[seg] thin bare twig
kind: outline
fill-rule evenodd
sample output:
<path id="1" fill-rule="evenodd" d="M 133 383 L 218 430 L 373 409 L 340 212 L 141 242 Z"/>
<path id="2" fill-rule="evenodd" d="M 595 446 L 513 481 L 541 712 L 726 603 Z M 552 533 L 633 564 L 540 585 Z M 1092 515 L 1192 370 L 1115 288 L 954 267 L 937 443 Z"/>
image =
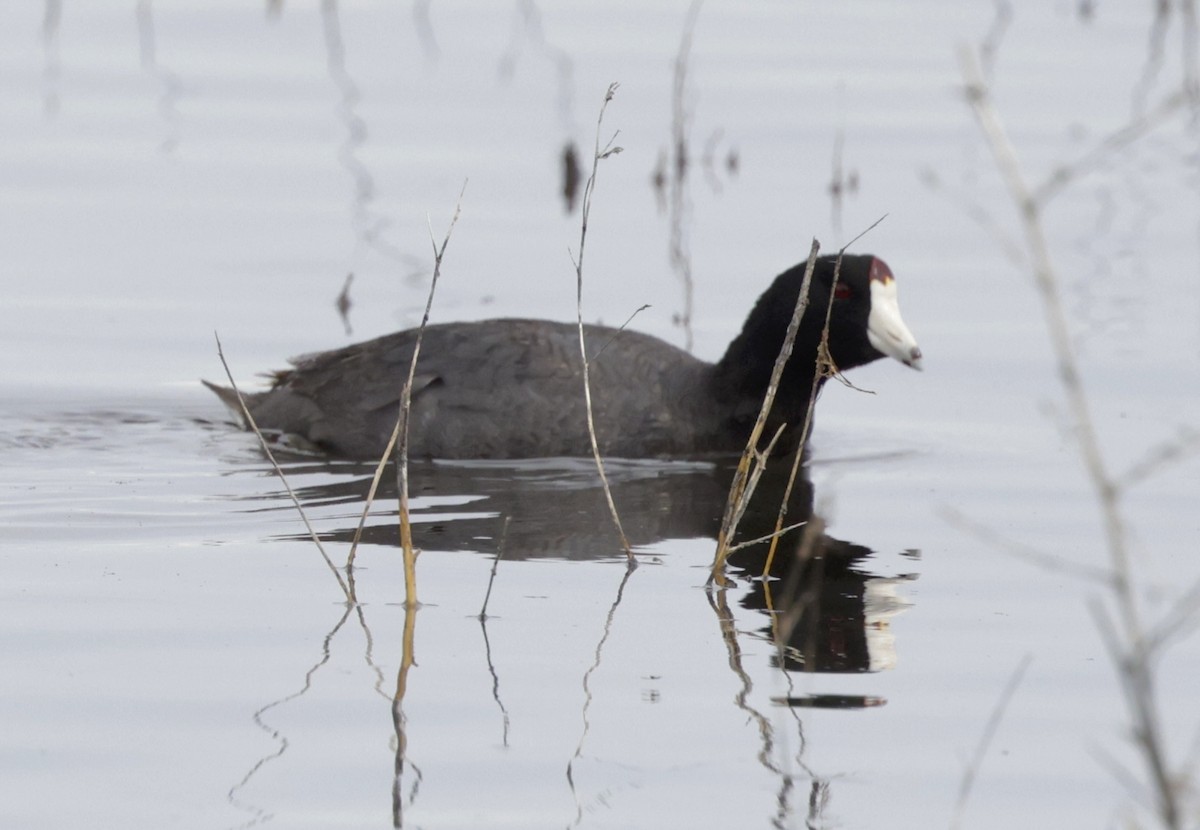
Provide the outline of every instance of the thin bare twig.
<path id="1" fill-rule="evenodd" d="M 345 596 L 347 603 L 354 604 L 356 600 L 353 591 L 349 588 L 323 546 L 308 518 L 299 500 L 270 449 L 269 445 L 249 410 L 228 366 L 218 334 L 214 332 L 219 356 L 229 382 L 237 398 L 243 417 L 258 439 L 263 450 L 297 510 L 311 538 L 334 575 Z"/>
<path id="2" fill-rule="evenodd" d="M 577 316 L 585 401 L 587 425 L 592 452 L 608 507 L 630 567 L 636 567 L 636 561 L 630 544 L 622 526 L 612 494 L 599 448 L 595 427 L 590 384 L 590 360 L 587 352 L 582 312 L 583 270 L 585 247 L 592 196 L 594 192 L 599 161 L 622 151 L 622 147 L 614 146 L 616 132 L 602 150 L 600 144 L 600 135 L 604 114 L 608 104 L 612 100 L 619 85 L 614 82 L 608 87 L 599 112 L 591 174 L 586 182 L 582 202 L 580 242 L 578 257 L 571 256 L 576 272 L 577 296 Z"/>
<path id="3" fill-rule="evenodd" d="M 729 549 L 730 553 L 762 543 L 762 542 L 773 541 L 794 530 L 803 527 L 807 524 L 808 520 L 804 520 L 778 529 L 770 533 L 732 545 Z"/>
<path id="4" fill-rule="evenodd" d="M 366 520 L 372 506 L 387 463 L 391 456 L 399 435 L 400 421 L 398 419 L 384 451 L 376 465 L 360 517 L 353 536 L 345 567 L 347 574 L 352 574 L 357 550 L 365 525 Z"/>
<path id="5" fill-rule="evenodd" d="M 636 315 L 651 307 L 650 304 L 643 304 L 630 315 L 617 329 L 617 333 L 605 343 L 589 358 L 593 362 L 599 358 L 603 353 L 617 338 L 620 332 L 623 332 Z"/>
<path id="6" fill-rule="evenodd" d="M 787 424 L 780 424 L 765 448 L 761 450 L 755 448 L 752 454 L 746 477 L 743 481 L 738 499 L 733 503 L 733 512 L 730 521 L 731 531 L 729 535 L 731 541 L 748 507 L 753 494 L 756 490 L 761 477 L 765 471 L 767 462 L 777 443 L 787 429 Z M 728 550 L 732 553 L 732 547 Z"/>
<path id="7" fill-rule="evenodd" d="M 461 204 L 466 186 L 465 181 L 440 248 L 434 238 L 431 223 L 429 229 L 434 255 L 434 268 L 423 316 L 419 326 L 407 377 L 402 388 L 398 416 L 392 432 L 376 467 L 360 519 L 354 535 L 346 566 L 348 573 L 352 570 L 357 547 L 386 465 L 398 445 L 397 474 L 398 481 L 400 534 L 404 560 L 407 605 L 416 604 L 415 560 L 416 554 L 412 547 L 411 530 L 408 506 L 408 459 L 407 455 L 408 423 L 411 407 L 412 387 L 424 332 L 427 326 L 446 248 L 461 212 Z"/>
<path id="8" fill-rule="evenodd" d="M 433 228 L 430 226 L 430 239 L 433 244 L 433 276 L 430 282 L 430 291 L 425 302 L 425 313 L 421 318 L 421 324 L 416 331 L 416 344 L 413 350 L 413 359 L 408 368 L 408 378 L 401 391 L 401 406 L 390 436 L 371 478 L 371 487 L 367 489 L 367 496 L 358 525 L 354 530 L 354 538 L 350 543 L 350 552 L 346 560 L 346 573 L 353 572 L 355 554 L 358 548 L 366 522 L 383 477 L 383 472 L 403 430 L 407 437 L 409 411 L 412 407 L 412 390 L 416 369 L 416 360 L 420 356 L 421 344 L 433 305 L 433 291 L 437 288 L 438 278 L 442 273 L 442 258 L 462 209 L 462 197 L 467 191 L 467 182 L 463 182 L 454 211 L 440 249 L 433 240 Z M 401 547 L 408 527 L 408 459 L 406 446 L 403 469 L 396 475 L 402 475 L 401 528 Z M 412 530 L 408 529 L 408 551 L 413 545 Z M 408 564 L 406 558 L 406 580 L 408 576 Z M 414 589 L 416 574 L 414 570 Z"/>
<path id="9" fill-rule="evenodd" d="M 406 605 L 411 608 L 417 604 L 415 564 L 416 553 L 413 549 L 409 508 L 408 458 L 409 422 L 411 413 L 412 391 L 423 335 L 428 322 L 445 252 L 461 212 L 461 202 L 467 185 L 464 181 L 454 213 L 439 248 L 430 222 L 430 241 L 434 254 L 434 268 L 427 301 L 419 327 L 407 377 L 402 389 L 399 421 L 402 425 L 397 450 L 397 474 L 399 486 L 399 511 L 401 543 L 404 554 Z"/>

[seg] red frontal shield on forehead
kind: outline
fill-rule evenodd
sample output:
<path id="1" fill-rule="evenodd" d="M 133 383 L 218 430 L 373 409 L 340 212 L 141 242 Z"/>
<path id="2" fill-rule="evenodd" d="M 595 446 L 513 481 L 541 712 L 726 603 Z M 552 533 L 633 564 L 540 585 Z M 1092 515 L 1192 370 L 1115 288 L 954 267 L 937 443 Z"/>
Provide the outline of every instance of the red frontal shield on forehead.
<path id="1" fill-rule="evenodd" d="M 888 265 L 881 259 L 874 257 L 872 259 L 869 275 L 870 281 L 883 283 L 884 284 L 893 281 L 894 277 Z"/>

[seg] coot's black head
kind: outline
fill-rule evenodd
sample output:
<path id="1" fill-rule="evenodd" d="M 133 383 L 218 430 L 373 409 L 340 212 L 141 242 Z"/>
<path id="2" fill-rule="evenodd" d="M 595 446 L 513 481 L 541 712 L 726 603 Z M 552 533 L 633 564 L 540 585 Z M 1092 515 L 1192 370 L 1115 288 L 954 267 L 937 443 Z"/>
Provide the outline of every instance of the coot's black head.
<path id="1" fill-rule="evenodd" d="M 829 347 L 832 358 L 839 369 L 844 370 L 871 362 L 882 357 L 892 357 L 916 369 L 921 370 L 921 351 L 900 315 L 895 278 L 886 263 L 874 256 L 844 256 L 835 282 L 836 257 L 822 258 L 821 264 L 814 272 L 810 305 L 815 304 L 816 324 L 821 326 L 832 286 L 834 299 L 830 315 Z M 809 315 L 807 311 L 804 323 L 808 323 Z M 818 274 L 820 291 L 818 295 Z"/>
<path id="2" fill-rule="evenodd" d="M 922 353 L 900 315 L 894 277 L 885 262 L 871 255 L 843 256 L 839 270 L 837 255 L 817 258 L 808 303 L 781 386 L 781 395 L 807 399 L 815 371 L 815 359 L 828 308 L 830 317 L 829 346 L 832 359 L 842 371 L 888 356 L 920 370 Z M 744 394 L 760 396 L 765 392 L 774 363 L 782 344 L 802 286 L 807 263 L 801 263 L 778 276 L 757 302 L 742 330 L 718 365 L 718 374 L 723 383 Z"/>

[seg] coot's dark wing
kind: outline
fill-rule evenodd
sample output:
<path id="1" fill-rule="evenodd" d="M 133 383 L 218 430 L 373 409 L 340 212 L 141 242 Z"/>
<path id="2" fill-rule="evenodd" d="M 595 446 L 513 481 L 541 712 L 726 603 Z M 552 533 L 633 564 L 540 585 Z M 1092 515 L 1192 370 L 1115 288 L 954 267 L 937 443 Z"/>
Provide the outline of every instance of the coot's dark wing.
<path id="1" fill-rule="evenodd" d="M 513 458 L 547 456 L 584 456 L 590 453 L 577 325 L 524 320 L 502 320 L 440 328 L 436 348 L 423 346 L 417 372 L 431 379 L 414 399 L 409 433 L 414 454 L 445 458 Z M 596 326 L 584 326 L 591 360 L 591 386 L 595 425 L 600 449 L 604 455 L 636 457 L 677 454 L 692 451 L 692 416 L 682 416 L 677 407 L 691 403 L 705 363 L 660 340 L 644 334 Z"/>
<path id="2" fill-rule="evenodd" d="M 440 458 L 509 458 L 590 454 L 577 330 L 575 325 L 527 320 L 491 320 L 430 326 L 425 330 L 415 381 L 409 432 L 411 455 Z M 415 331 L 404 331 L 340 349 L 296 358 L 293 369 L 278 372 L 272 390 L 252 398 L 251 410 L 262 427 L 299 435 L 329 453 L 363 459 L 380 455 L 393 429 L 416 338 Z M 602 452 L 609 455 L 645 456 L 694 451 L 696 419 L 712 418 L 711 407 L 695 400 L 705 364 L 661 340 L 635 332 L 586 326 L 589 353 L 595 356 L 591 370 L 595 419 Z"/>

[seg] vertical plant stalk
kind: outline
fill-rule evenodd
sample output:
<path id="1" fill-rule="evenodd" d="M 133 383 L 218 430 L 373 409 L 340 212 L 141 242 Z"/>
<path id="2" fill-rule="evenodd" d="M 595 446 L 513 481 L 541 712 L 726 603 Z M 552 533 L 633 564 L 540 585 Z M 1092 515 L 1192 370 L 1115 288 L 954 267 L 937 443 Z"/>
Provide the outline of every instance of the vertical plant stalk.
<path id="1" fill-rule="evenodd" d="M 828 345 L 832 311 L 844 255 L 849 248 L 872 230 L 886 218 L 886 213 L 859 233 L 839 250 L 835 263 L 833 279 L 815 362 L 813 382 L 810 390 L 800 439 L 781 501 L 774 530 L 770 537 L 770 545 L 762 576 L 766 577 L 770 572 L 780 539 L 785 532 L 800 525 L 795 523 L 785 529 L 784 524 L 792 492 L 804 459 L 804 453 L 811 430 L 815 406 L 824 380 L 838 375 L 839 370 L 832 358 Z M 809 547 L 802 547 L 802 551 L 809 551 Z"/>
<path id="2" fill-rule="evenodd" d="M 1157 814 L 1169 829 L 1184 825 L 1179 790 L 1170 770 L 1159 722 L 1153 670 L 1154 644 L 1147 639 L 1132 572 L 1126 525 L 1121 507 L 1122 489 L 1108 469 L 1078 365 L 1058 280 L 1042 225 L 1042 210 L 1047 190 L 1028 187 L 1014 147 L 991 100 L 975 54 L 964 49 L 961 59 L 967 98 L 1018 213 L 1054 355 L 1059 383 L 1064 393 L 1083 464 L 1101 511 L 1112 577 L 1112 592 L 1120 625 L 1115 625 L 1104 610 L 1097 610 L 1098 621 L 1119 673 L 1133 724 L 1133 732 L 1149 771 Z M 1053 180 L 1059 187 L 1066 182 L 1062 176 Z"/>
<path id="3" fill-rule="evenodd" d="M 758 445 L 775 398 L 784 368 L 791 355 L 801 320 L 808 306 L 809 291 L 820 244 L 815 238 L 811 246 L 799 295 L 778 356 L 775 362 L 761 408 L 734 475 L 717 540 L 717 546 L 707 585 L 723 584 L 725 563 L 732 548 L 732 541 L 738 525 L 765 465 L 767 456 L 782 432 L 783 426 L 777 432 L 764 452 L 759 452 Z"/>
<path id="4" fill-rule="evenodd" d="M 311 538 L 334 575 L 345 597 L 347 603 L 353 605 L 357 602 L 353 589 L 345 581 L 327 553 L 309 520 L 299 500 L 270 449 L 269 445 L 249 410 L 227 363 L 219 336 L 214 331 L 219 357 L 229 382 L 237 398 L 243 417 L 258 439 L 263 450 L 297 510 Z"/>
<path id="5" fill-rule="evenodd" d="M 591 173 L 585 185 L 582 202 L 580 243 L 578 257 L 571 256 L 576 272 L 577 296 L 577 317 L 582 367 L 587 426 L 592 452 L 608 507 L 630 567 L 636 567 L 636 561 L 630 544 L 622 526 L 607 477 L 596 434 L 590 385 L 590 362 L 587 352 L 582 312 L 583 270 L 585 248 L 591 203 L 596 181 L 599 161 L 622 151 L 621 147 L 613 145 L 617 134 L 601 149 L 600 135 L 604 114 L 608 104 L 614 97 L 619 84 L 614 82 L 609 85 L 599 111 Z"/>
<path id="6" fill-rule="evenodd" d="M 796 450 L 786 486 L 781 500 L 774 532 L 771 537 L 762 575 L 764 579 L 770 573 L 782 534 L 792 492 L 802 464 L 809 434 L 811 429 L 816 402 L 824 379 L 833 376 L 837 371 L 828 348 L 828 341 L 832 309 L 840 276 L 842 261 L 846 248 L 842 248 L 835 263 L 835 270 L 829 300 L 826 307 L 824 323 L 815 361 L 815 369 L 801 432 L 801 439 Z M 800 549 L 806 556 L 811 554 L 813 544 L 805 544 Z"/>
<path id="7" fill-rule="evenodd" d="M 411 413 L 412 390 L 424 332 L 427 326 L 446 248 L 461 212 L 461 202 L 466 186 L 465 182 L 440 248 L 437 243 L 430 223 L 430 240 L 434 255 L 434 267 L 427 301 L 417 333 L 417 337 L 407 377 L 401 392 L 400 412 L 389 447 L 396 442 L 399 507 L 400 537 L 404 560 L 404 572 L 407 608 L 417 606 L 416 573 L 415 568 L 416 552 L 413 547 L 409 509 L 408 454 L 409 432 L 409 421 Z"/>
<path id="8" fill-rule="evenodd" d="M 407 439 L 407 421 L 411 403 L 411 389 L 421 342 L 429 317 L 443 257 L 452 232 L 461 212 L 461 202 L 466 186 L 464 182 L 455 211 L 440 248 L 433 242 L 435 258 L 434 269 L 426 305 L 420 326 L 408 377 L 402 391 L 402 401 L 398 418 L 384 450 L 376 466 L 361 515 L 353 537 L 345 568 L 348 575 L 352 575 L 357 548 L 387 462 L 392 455 L 403 429 Z M 406 550 L 406 584 L 409 576 L 408 551 L 411 551 L 411 529 L 407 530 L 408 547 L 404 549 L 405 527 L 408 523 L 407 504 L 407 457 L 405 448 L 403 479 L 403 507 L 401 511 L 401 529 L 402 549 Z M 412 572 L 415 602 L 415 568 Z M 415 554 L 411 557 L 415 564 Z M 430 227 L 431 243 L 433 238 Z"/>

